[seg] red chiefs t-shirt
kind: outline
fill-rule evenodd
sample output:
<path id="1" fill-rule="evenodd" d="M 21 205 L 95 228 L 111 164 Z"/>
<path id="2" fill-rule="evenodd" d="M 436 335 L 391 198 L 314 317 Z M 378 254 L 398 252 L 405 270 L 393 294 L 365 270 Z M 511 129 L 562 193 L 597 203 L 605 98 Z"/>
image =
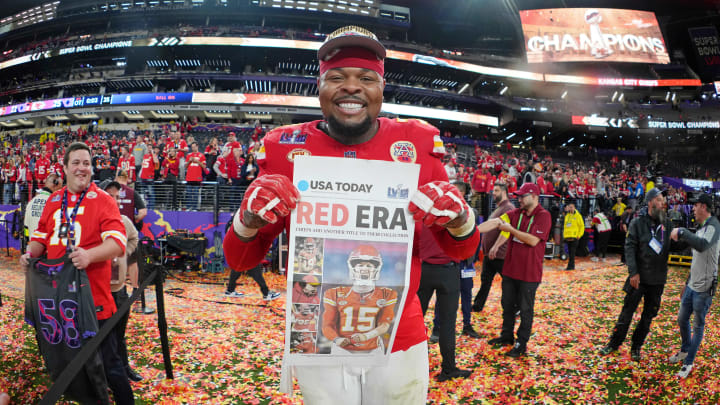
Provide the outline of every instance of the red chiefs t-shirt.
<path id="1" fill-rule="evenodd" d="M 17 172 L 16 168 L 13 163 L 7 162 L 4 168 L 3 168 L 7 182 L 15 182 L 17 178 Z"/>
<path id="2" fill-rule="evenodd" d="M 224 145 L 224 149 L 230 149 L 230 154 L 227 156 L 231 157 L 235 155 L 233 154 L 235 149 L 242 149 L 242 148 L 241 144 L 237 141 L 233 141 L 235 142 L 228 142 Z"/>
<path id="3" fill-rule="evenodd" d="M 118 207 L 113 198 L 92 183 L 78 209 L 74 225 L 76 245 L 84 249 L 90 249 L 103 243 L 106 239 L 111 238 L 125 251 L 126 241 L 125 230 Z M 37 230 L 31 235 L 31 240 L 43 244 L 46 248 L 47 259 L 54 259 L 61 258 L 66 252 L 66 240 L 58 237 L 59 228 L 64 220 L 61 211 L 62 201 L 66 186 L 49 197 L 39 221 Z M 111 260 L 89 264 L 86 270 L 90 283 L 98 320 L 109 319 L 117 310 L 110 289 L 111 267 Z M 79 195 L 68 192 L 68 217 L 77 203 Z"/>
<path id="4" fill-rule="evenodd" d="M 220 172 L 221 173 L 227 175 L 227 171 L 226 158 L 221 156 L 218 156 L 216 160 L 217 167 Z"/>
<path id="5" fill-rule="evenodd" d="M 335 140 L 317 127 L 321 120 L 284 127 L 275 128 L 264 137 L 256 153 L 257 160 L 262 172 L 269 174 L 281 174 L 293 179 L 293 157 L 300 155 L 326 156 L 391 161 L 420 164 L 419 186 L 434 181 L 449 181 L 441 160 L 445 151 L 438 129 L 422 121 L 413 119 L 406 120 L 383 118 L 378 118 L 379 128 L 374 137 L 368 141 L 358 145 L 345 145 Z M 400 310 L 401 314 L 393 351 L 405 350 L 427 339 L 424 320 L 417 294 L 421 272 L 421 263 L 418 248 L 421 223 L 416 223 L 412 255 L 410 279 L 405 307 Z M 255 238 L 249 242 L 240 241 L 231 227 L 226 235 L 223 247 L 230 267 L 240 271 L 248 270 L 260 262 L 276 237 L 284 228 L 289 232 L 289 215 L 284 220 L 261 228 Z M 465 240 L 457 240 L 450 235 L 445 228 L 436 225 L 429 228 L 447 255 L 459 260 L 473 254 L 479 243 L 480 234 L 475 232 Z M 302 136 L 287 136 L 297 131 Z"/>
<path id="6" fill-rule="evenodd" d="M 55 162 L 51 167 L 51 172 L 54 173 L 61 178 L 64 178 L 64 174 L 63 167 L 62 163 L 59 162 Z"/>
<path id="7" fill-rule="evenodd" d="M 181 139 L 177 142 L 172 141 L 174 140 L 169 140 L 169 144 L 176 148 L 177 152 L 176 156 L 179 159 L 183 158 L 188 148 L 187 142 L 183 139 Z"/>
<path id="8" fill-rule="evenodd" d="M 51 163 L 49 159 L 41 158 L 36 162 L 35 167 L 35 176 L 40 183 L 44 182 L 50 172 L 50 167 Z"/>
<path id="9" fill-rule="evenodd" d="M 140 178 L 144 180 L 154 180 L 155 165 L 153 155 L 148 153 L 143 156 L 141 167 Z"/>
<path id="10" fill-rule="evenodd" d="M 133 182 L 136 180 L 135 171 L 135 160 L 133 155 L 128 155 L 128 157 L 124 157 L 122 156 L 119 158 L 118 165 L 121 169 L 126 171 L 131 182 Z"/>
<path id="11" fill-rule="evenodd" d="M 198 152 L 192 152 L 187 155 L 186 161 L 188 165 L 187 167 L 186 178 L 187 181 L 195 181 L 199 182 L 203 180 L 203 166 L 200 164 L 206 161 L 205 157 L 202 153 Z M 193 162 L 192 159 L 197 158 L 199 162 Z"/>

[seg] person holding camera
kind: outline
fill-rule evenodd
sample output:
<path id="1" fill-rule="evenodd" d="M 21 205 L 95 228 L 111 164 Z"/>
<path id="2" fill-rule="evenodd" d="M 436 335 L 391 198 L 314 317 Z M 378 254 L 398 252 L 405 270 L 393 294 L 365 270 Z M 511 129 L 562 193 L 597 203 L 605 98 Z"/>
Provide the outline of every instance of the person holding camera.
<path id="1" fill-rule="evenodd" d="M 689 275 L 682 295 L 678 317 L 681 339 L 681 348 L 679 352 L 671 356 L 669 361 L 673 364 L 684 362 L 677 375 L 682 378 L 686 378 L 692 370 L 695 356 L 703 338 L 705 323 L 705 317 L 711 305 L 717 284 L 718 264 L 718 258 L 720 251 L 720 221 L 715 217 L 711 215 L 712 207 L 712 199 L 708 194 L 703 193 L 689 201 L 694 204 L 693 209 L 698 228 L 695 234 L 682 227 L 674 229 L 671 234 L 671 240 L 686 242 L 692 249 L 692 261 Z M 693 330 L 690 330 L 690 315 L 694 313 Z"/>

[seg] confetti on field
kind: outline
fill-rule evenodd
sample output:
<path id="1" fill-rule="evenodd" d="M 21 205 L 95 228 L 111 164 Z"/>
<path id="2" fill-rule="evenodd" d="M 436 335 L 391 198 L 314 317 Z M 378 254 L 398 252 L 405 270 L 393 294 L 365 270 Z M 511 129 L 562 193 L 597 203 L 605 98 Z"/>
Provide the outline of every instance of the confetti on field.
<path id="1" fill-rule="evenodd" d="M 683 382 L 675 376 L 679 366 L 669 364 L 667 358 L 679 348 L 679 333 L 675 322 L 682 288 L 689 268 L 672 267 L 659 315 L 653 323 L 640 364 L 630 361 L 628 342 L 617 352 L 605 357 L 596 352 L 607 340 L 622 303 L 621 287 L 626 276 L 626 267 L 616 265 L 617 256 L 604 263 L 593 263 L 587 258 L 578 258 L 575 272 L 562 271 L 566 264 L 557 260 L 546 261 L 544 279 L 537 293 L 533 334 L 528 345 L 528 355 L 519 359 L 506 358 L 502 353 L 508 348 L 496 349 L 487 344 L 487 340 L 497 336 L 501 327 L 500 278 L 496 278 L 484 311 L 473 315 L 472 323 L 483 339 L 457 335 L 457 362 L 459 367 L 473 369 L 470 378 L 439 383 L 432 378 L 440 371 L 441 359 L 437 345 L 430 345 L 430 386 L 427 402 L 435 404 L 540 403 L 720 403 L 720 380 L 718 304 L 713 305 L 706 319 L 705 337 L 690 376 Z M 127 335 L 131 364 L 145 379 L 133 385 L 137 404 L 300 404 L 303 398 L 296 385 L 294 397 L 277 392 L 284 338 L 284 298 L 267 303 L 263 301 L 258 286 L 248 277 L 241 277 L 237 290 L 245 293 L 245 297 L 231 298 L 223 295 L 226 276 L 182 273 L 167 279 L 165 299 L 175 380 L 165 379 L 156 315 L 131 314 Z M 48 389 L 49 379 L 39 358 L 33 332 L 23 321 L 24 276 L 16 254 L 0 263 L 0 290 L 4 305 L 0 309 L 0 391 L 8 392 L 14 404 L 37 403 Z M 285 291 L 284 276 L 268 273 L 265 277 L 271 289 Z M 154 288 L 146 291 L 148 306 L 156 307 Z M 429 311 L 425 318 L 429 327 L 433 314 Z M 462 315 L 458 313 L 458 333 L 462 326 Z M 477 273 L 474 292 L 480 287 Z"/>

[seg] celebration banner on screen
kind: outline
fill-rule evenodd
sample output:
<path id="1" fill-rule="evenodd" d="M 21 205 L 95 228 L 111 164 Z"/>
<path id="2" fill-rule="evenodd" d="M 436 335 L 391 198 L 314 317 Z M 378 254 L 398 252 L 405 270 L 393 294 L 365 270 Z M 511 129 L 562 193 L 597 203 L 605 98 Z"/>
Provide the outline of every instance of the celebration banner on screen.
<path id="1" fill-rule="evenodd" d="M 537 63 L 580 61 L 630 62 L 665 64 L 671 62 L 655 15 L 651 12 L 615 9 L 591 8 L 566 8 L 564 9 L 545 9 L 520 11 L 528 62 Z"/>

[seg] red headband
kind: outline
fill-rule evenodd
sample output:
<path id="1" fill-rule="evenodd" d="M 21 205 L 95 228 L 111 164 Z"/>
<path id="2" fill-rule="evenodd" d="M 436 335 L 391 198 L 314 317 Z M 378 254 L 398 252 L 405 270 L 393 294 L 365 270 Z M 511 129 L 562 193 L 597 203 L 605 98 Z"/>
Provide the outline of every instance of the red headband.
<path id="1" fill-rule="evenodd" d="M 337 68 L 352 67 L 368 69 L 377 72 L 381 77 L 384 76 L 384 60 L 378 58 L 376 54 L 368 49 L 357 47 L 340 48 L 336 54 L 330 57 L 327 61 L 321 60 L 319 64 L 320 76 L 331 69 Z"/>

